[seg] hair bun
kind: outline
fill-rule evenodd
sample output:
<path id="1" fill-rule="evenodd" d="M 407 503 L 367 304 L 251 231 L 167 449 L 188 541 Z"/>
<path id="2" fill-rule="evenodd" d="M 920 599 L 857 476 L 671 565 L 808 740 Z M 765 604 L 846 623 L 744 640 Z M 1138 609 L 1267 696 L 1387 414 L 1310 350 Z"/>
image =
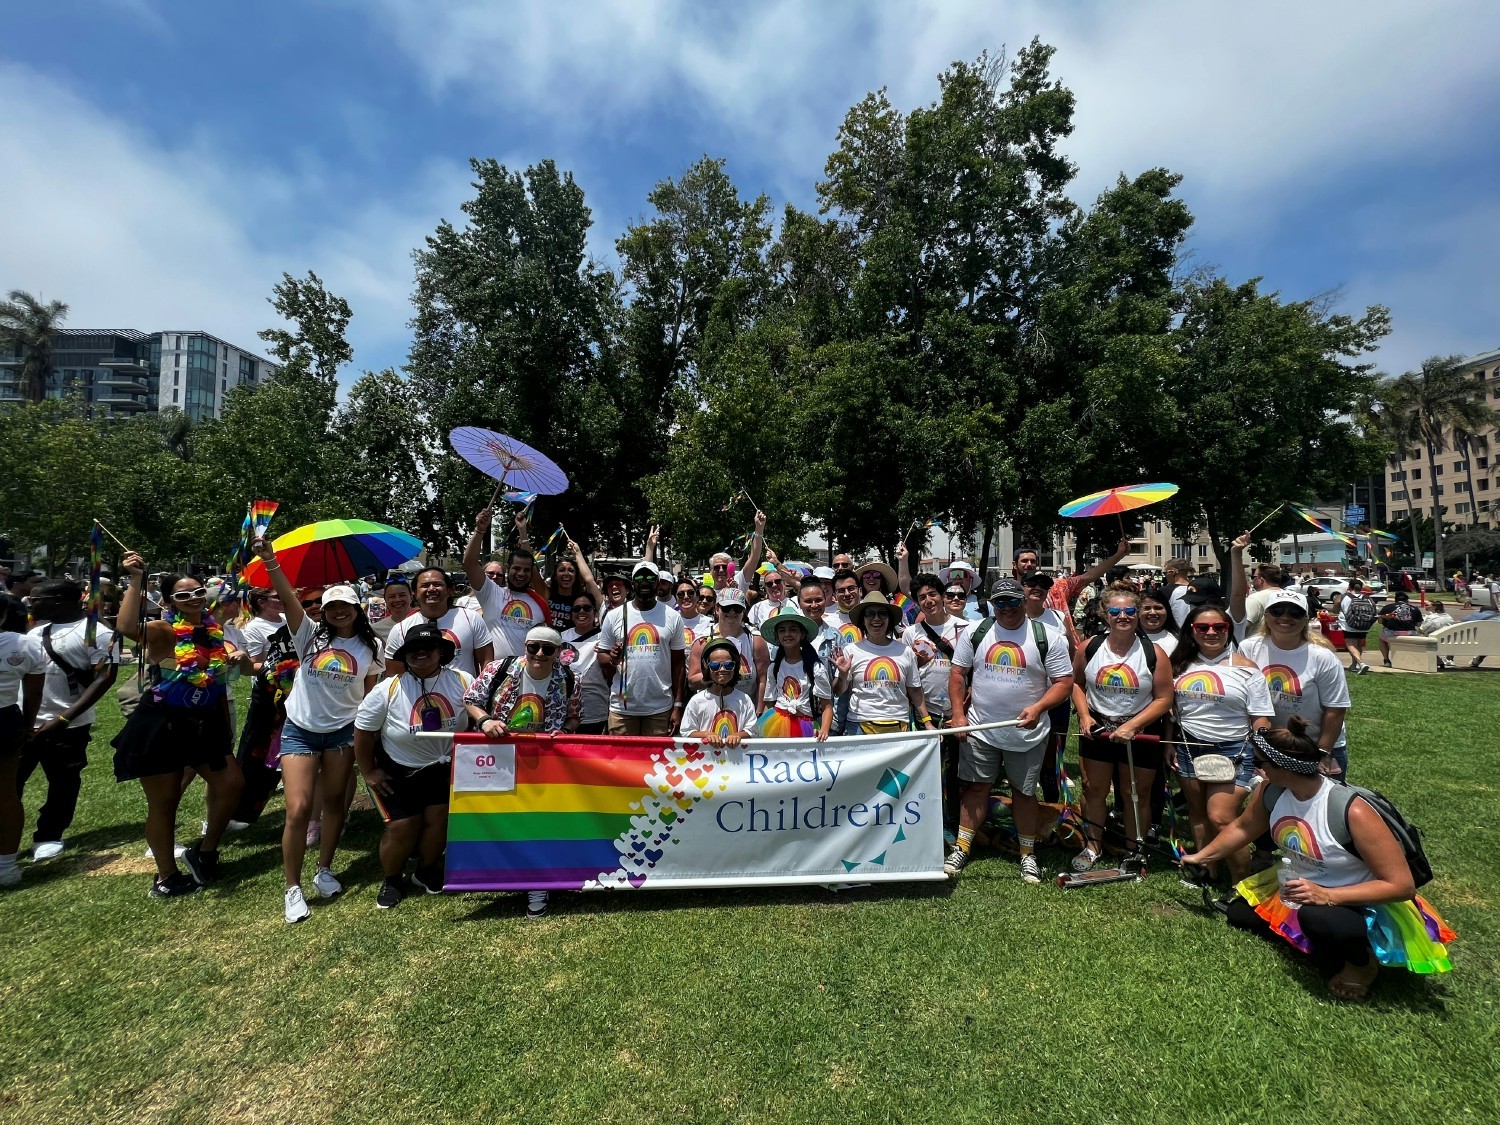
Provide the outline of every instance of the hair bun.
<path id="1" fill-rule="evenodd" d="M 1306 721 L 1299 715 L 1292 715 L 1288 720 L 1286 724 L 1286 728 L 1290 733 L 1299 738 L 1306 738 L 1308 727 Z"/>

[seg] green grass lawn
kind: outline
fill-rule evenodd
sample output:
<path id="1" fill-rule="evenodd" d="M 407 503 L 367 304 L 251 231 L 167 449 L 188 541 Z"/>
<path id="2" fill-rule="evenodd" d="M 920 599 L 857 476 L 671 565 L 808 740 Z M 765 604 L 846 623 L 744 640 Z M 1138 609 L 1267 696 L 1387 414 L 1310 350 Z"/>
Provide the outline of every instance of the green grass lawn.
<path id="1" fill-rule="evenodd" d="M 140 787 L 112 783 L 107 742 L 120 723 L 111 703 L 101 710 L 79 818 L 64 856 L 0 897 L 5 956 L 0 975 L 0 1119 L 11 1121 L 579 1121 L 854 1120 L 1083 1122 L 1500 1120 L 1500 950 L 1492 910 L 1500 847 L 1500 676 L 1472 674 L 1437 677 L 1370 675 L 1353 681 L 1352 777 L 1390 794 L 1424 831 L 1437 876 L 1427 893 L 1459 933 L 1453 973 L 1437 979 L 1388 973 L 1364 1007 L 1335 1003 L 1307 965 L 1284 949 L 1229 929 L 1163 866 L 1144 883 L 1070 892 L 1020 884 L 1013 861 L 981 855 L 956 886 L 920 884 L 835 895 L 819 889 L 554 896 L 553 915 L 528 924 L 520 895 L 413 897 L 393 912 L 376 912 L 375 814 L 356 813 L 337 868 L 349 891 L 296 928 L 282 923 L 278 808 L 224 849 L 229 878 L 197 897 L 164 903 L 149 899 Z M 201 784 L 185 800 L 181 837 L 186 841 L 202 809 Z M 1042 856 L 1049 875 L 1067 858 L 1061 851 Z"/>

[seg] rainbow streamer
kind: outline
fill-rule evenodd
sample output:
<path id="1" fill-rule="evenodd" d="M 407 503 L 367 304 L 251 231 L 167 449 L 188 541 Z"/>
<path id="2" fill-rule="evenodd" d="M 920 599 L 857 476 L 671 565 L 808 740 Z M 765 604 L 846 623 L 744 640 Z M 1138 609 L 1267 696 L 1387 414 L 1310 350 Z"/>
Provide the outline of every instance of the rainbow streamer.
<path id="1" fill-rule="evenodd" d="M 102 533 L 99 525 L 94 523 L 89 539 L 90 559 L 90 572 L 86 623 L 84 641 L 86 648 L 95 645 L 98 623 L 102 603 L 101 580 L 102 558 Z"/>
<path id="2" fill-rule="evenodd" d="M 585 883 L 622 866 L 616 841 L 631 830 L 632 815 L 639 817 L 644 803 L 653 795 L 648 778 L 672 745 L 669 739 L 632 738 L 615 740 L 515 737 L 515 790 L 508 792 L 455 792 L 451 794 L 445 884 L 450 890 L 582 889 Z M 686 810 L 678 808 L 670 813 L 672 822 Z M 475 736 L 459 735 L 456 740 L 475 741 Z M 690 808 L 692 801 L 684 790 L 682 799 Z"/>
<path id="3" fill-rule="evenodd" d="M 249 559 L 250 545 L 254 525 L 252 507 L 247 505 L 247 511 L 241 526 L 240 535 L 236 545 L 225 564 L 225 573 L 231 576 L 238 576 Z"/>
<path id="4" fill-rule="evenodd" d="M 1306 508 L 1295 504 L 1288 504 L 1290 508 L 1305 520 L 1324 533 L 1333 537 L 1352 549 L 1358 550 L 1356 540 L 1351 536 L 1334 530 L 1331 525 Z"/>
<path id="5" fill-rule="evenodd" d="M 529 507 L 535 502 L 538 494 L 533 491 L 512 490 L 503 493 L 504 499 L 510 502 L 520 504 Z"/>

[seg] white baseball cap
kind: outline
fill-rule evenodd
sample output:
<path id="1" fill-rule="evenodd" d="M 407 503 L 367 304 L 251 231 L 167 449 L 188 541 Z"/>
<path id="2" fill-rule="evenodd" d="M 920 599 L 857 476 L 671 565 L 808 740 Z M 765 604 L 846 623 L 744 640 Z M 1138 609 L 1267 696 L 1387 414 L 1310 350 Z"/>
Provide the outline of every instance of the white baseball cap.
<path id="1" fill-rule="evenodd" d="M 328 587 L 321 596 L 320 605 L 325 608 L 333 603 L 343 603 L 358 607 L 360 602 L 354 589 L 350 585 L 341 584 Z"/>
<path id="2" fill-rule="evenodd" d="M 662 573 L 659 568 L 651 562 L 646 560 L 640 560 L 633 565 L 631 571 L 631 577 L 633 578 L 643 573 L 650 573 L 653 577 L 660 578 Z"/>

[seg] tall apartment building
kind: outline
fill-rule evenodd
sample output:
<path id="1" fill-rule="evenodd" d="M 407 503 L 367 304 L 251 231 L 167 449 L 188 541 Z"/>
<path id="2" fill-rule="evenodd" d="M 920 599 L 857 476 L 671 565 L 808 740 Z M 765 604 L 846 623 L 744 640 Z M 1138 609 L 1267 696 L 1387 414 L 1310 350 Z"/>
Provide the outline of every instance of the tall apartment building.
<path id="1" fill-rule="evenodd" d="M 1441 521 L 1457 529 L 1475 525 L 1500 530 L 1500 466 L 1495 459 L 1500 452 L 1500 436 L 1495 428 L 1486 428 L 1463 443 L 1450 440 L 1446 450 L 1436 454 L 1434 466 L 1428 464 L 1428 450 L 1418 447 L 1407 448 L 1404 461 L 1397 467 L 1387 466 L 1385 480 L 1387 513 L 1392 518 L 1406 513 L 1409 505 L 1420 514 L 1430 516 L 1434 496 L 1438 499 Z M 1500 411 L 1500 348 L 1466 358 L 1463 364 L 1473 384 L 1472 394 Z"/>
<path id="2" fill-rule="evenodd" d="M 128 329 L 62 329 L 52 335 L 53 372 L 46 389 L 47 398 L 60 398 L 76 393 L 87 403 L 93 416 L 131 415 L 146 411 L 178 409 L 194 420 L 220 417 L 228 391 L 234 386 L 257 386 L 278 372 L 278 367 L 256 354 L 207 333 L 190 330 L 149 333 Z M 19 377 L 20 355 L 0 356 L 0 402 L 23 398 Z"/>

